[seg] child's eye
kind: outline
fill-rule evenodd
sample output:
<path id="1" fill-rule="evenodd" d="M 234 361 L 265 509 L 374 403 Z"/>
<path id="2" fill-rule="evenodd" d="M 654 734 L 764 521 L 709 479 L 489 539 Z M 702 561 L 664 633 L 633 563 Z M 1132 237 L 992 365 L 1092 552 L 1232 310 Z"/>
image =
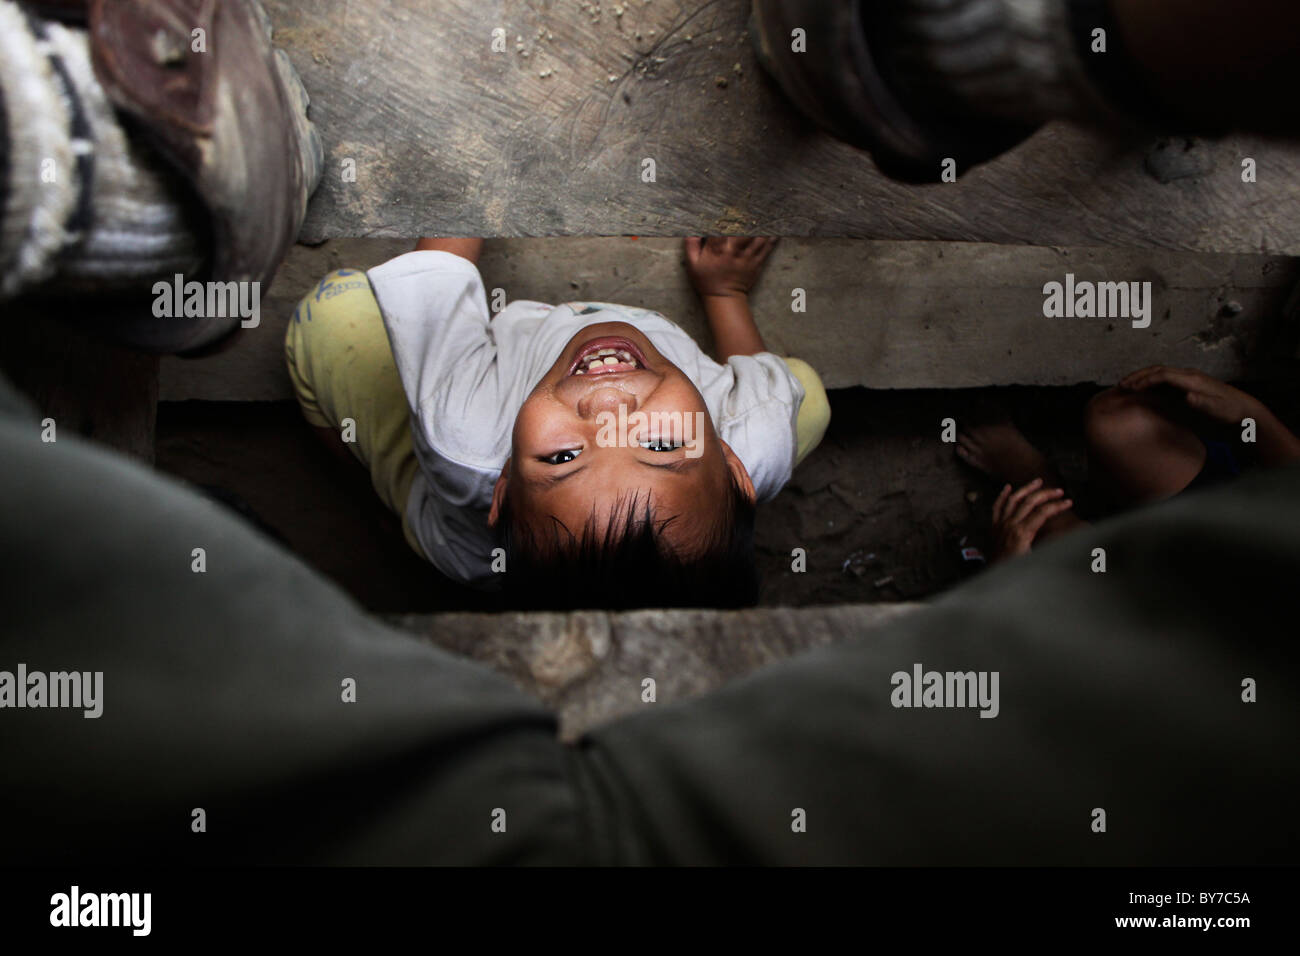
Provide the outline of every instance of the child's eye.
<path id="1" fill-rule="evenodd" d="M 581 449 L 565 449 L 551 455 L 542 457 L 541 461 L 551 465 L 558 465 L 565 464 L 574 460 L 580 453 Z"/>
<path id="2" fill-rule="evenodd" d="M 677 449 L 683 447 L 682 443 L 658 438 L 645 440 L 639 443 L 642 447 L 655 452 L 669 452 Z"/>

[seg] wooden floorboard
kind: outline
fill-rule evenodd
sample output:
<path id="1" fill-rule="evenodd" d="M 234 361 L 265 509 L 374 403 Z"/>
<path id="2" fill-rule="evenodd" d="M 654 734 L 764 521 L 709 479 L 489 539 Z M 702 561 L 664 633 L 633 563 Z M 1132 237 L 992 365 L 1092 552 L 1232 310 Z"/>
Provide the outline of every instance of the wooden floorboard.
<path id="1" fill-rule="evenodd" d="M 278 35 L 304 79 L 328 154 L 324 180 L 309 213 L 302 238 L 440 235 L 678 235 L 712 233 L 921 239 L 1300 254 L 1300 149 L 1247 137 L 1165 146 L 1159 154 L 1180 176 L 1161 183 L 1146 167 L 1158 138 L 1147 134 L 1103 134 L 1052 124 L 1013 152 L 950 183 L 911 187 L 883 178 L 866 155 L 815 130 L 760 72 L 746 34 L 748 0 L 284 0 L 266 0 Z M 1257 161 L 1258 182 L 1243 184 L 1240 165 L 1246 157 Z M 656 182 L 641 181 L 645 159 L 655 160 Z M 495 29 L 505 30 L 506 52 L 491 50 Z"/>
<path id="2" fill-rule="evenodd" d="M 1112 384 L 1128 372 L 1152 364 L 1183 364 L 1229 379 L 1293 376 L 1299 327 L 1283 313 L 1286 296 L 1300 281 L 1300 260 L 1280 257 L 1081 248 L 1043 248 L 986 244 L 809 239 L 783 239 L 752 296 L 756 321 L 770 349 L 809 360 L 830 388 L 865 386 L 877 389 L 961 388 L 994 385 Z M 486 243 L 481 269 L 488 289 L 502 288 L 508 300 L 617 302 L 661 311 L 710 348 L 703 312 L 682 268 L 679 239 L 499 239 Z M 298 300 L 326 273 L 341 266 L 366 269 L 412 248 L 408 240 L 337 240 L 315 248 L 296 246 L 268 292 L 259 328 L 239 331 L 231 348 L 204 360 L 165 358 L 162 370 L 162 400 L 256 401 L 292 399 L 283 353 L 284 327 Z M 1154 305 L 1149 329 L 1136 329 L 1129 320 L 1044 317 L 1044 283 L 1064 281 L 1068 273 L 1089 281 L 1150 282 Z M 807 312 L 792 312 L 796 288 L 805 292 Z"/>

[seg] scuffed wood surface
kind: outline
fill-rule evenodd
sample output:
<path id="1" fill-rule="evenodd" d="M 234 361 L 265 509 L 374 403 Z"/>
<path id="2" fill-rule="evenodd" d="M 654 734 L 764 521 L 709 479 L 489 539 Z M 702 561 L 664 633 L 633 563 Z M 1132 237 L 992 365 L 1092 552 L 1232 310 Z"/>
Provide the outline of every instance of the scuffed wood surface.
<path id="1" fill-rule="evenodd" d="M 1195 367 L 1228 380 L 1274 375 L 1294 350 L 1300 331 L 1282 312 L 1287 293 L 1300 281 L 1300 260 L 1277 257 L 957 243 L 787 239 L 778 245 L 752 297 L 756 319 L 769 348 L 810 361 L 829 388 L 864 386 L 877 389 L 961 388 L 994 385 L 1112 384 L 1132 370 L 1158 363 Z M 504 288 L 507 298 L 548 302 L 613 301 L 660 310 L 709 348 L 710 340 L 700 305 L 681 265 L 681 242 L 667 239 L 502 239 L 487 243 L 481 266 L 488 289 Z M 409 240 L 335 240 L 317 248 L 295 247 L 264 300 L 261 327 L 239 331 L 232 348 L 200 360 L 165 358 L 162 367 L 162 400 L 255 401 L 293 399 L 283 357 L 284 327 L 297 303 L 325 274 L 341 266 L 366 269 L 413 248 Z M 1042 284 L 1063 280 L 1068 271 L 1090 281 L 1152 281 L 1155 308 L 1150 329 L 1135 329 L 1125 320 L 1044 318 Z M 807 312 L 796 313 L 790 308 L 795 287 L 806 292 Z"/>
<path id="2" fill-rule="evenodd" d="M 907 187 L 882 177 L 866 155 L 817 131 L 794 111 L 758 67 L 746 34 L 748 0 L 266 0 L 278 37 L 304 79 L 327 150 L 325 178 L 310 210 L 302 238 L 441 235 L 677 235 L 711 233 L 860 237 L 1139 247 L 1228 252 L 1300 253 L 1300 149 L 1245 136 L 1158 150 L 1164 184 L 1145 168 L 1156 137 L 1053 125 L 990 165 L 964 173 L 957 183 Z M 1257 160 L 1258 183 L 1241 183 L 1241 160 Z M 641 182 L 642 160 L 655 159 L 657 182 Z M 492 52 L 493 29 L 505 30 L 506 52 Z M 347 160 L 355 163 L 356 182 L 344 181 Z"/>

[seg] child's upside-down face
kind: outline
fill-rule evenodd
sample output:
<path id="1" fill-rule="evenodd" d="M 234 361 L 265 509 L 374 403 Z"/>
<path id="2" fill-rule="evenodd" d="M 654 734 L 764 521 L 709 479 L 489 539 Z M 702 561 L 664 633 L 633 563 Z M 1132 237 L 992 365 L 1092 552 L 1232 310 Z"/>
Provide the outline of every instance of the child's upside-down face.
<path id="1" fill-rule="evenodd" d="M 754 489 L 743 463 L 717 435 L 701 393 L 683 372 L 659 353 L 638 329 L 621 321 L 588 326 L 573 337 L 525 401 L 515 421 L 511 456 L 498 480 L 489 520 L 495 526 L 507 488 L 513 513 L 535 529 L 553 518 L 577 536 L 593 518 L 604 527 L 616 503 L 636 496 L 649 503 L 657 519 L 678 516 L 667 529 L 668 544 L 689 553 L 714 520 L 733 480 L 753 498 Z"/>

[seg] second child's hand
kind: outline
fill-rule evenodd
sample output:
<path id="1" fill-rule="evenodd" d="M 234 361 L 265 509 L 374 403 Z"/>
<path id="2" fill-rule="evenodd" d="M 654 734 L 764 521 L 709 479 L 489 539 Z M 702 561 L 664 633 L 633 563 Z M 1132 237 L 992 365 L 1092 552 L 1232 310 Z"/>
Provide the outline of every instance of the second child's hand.
<path id="1" fill-rule="evenodd" d="M 1009 484 L 1004 486 L 993 506 L 992 514 L 995 543 L 995 560 L 1001 560 L 1029 553 L 1036 538 L 1048 521 L 1073 507 L 1073 500 L 1065 498 L 1064 489 L 1057 487 L 1044 487 L 1043 479 L 1037 479 L 1015 490 Z"/>
<path id="2" fill-rule="evenodd" d="M 1152 366 L 1130 374 L 1119 382 L 1120 388 L 1132 391 L 1146 391 L 1159 386 L 1167 386 L 1181 393 L 1186 406 L 1221 424 L 1238 425 L 1247 417 L 1257 417 L 1264 408 L 1258 400 L 1236 388 L 1201 371 L 1163 366 Z"/>
<path id="3" fill-rule="evenodd" d="M 1238 427 L 1248 418 L 1255 420 L 1257 429 L 1256 446 L 1259 463 L 1265 466 L 1283 465 L 1300 459 L 1300 440 L 1258 399 L 1216 378 L 1198 370 L 1158 366 L 1151 366 L 1128 375 L 1118 385 L 1124 389 L 1141 392 L 1164 386 L 1179 392 L 1186 406 L 1213 422 Z"/>
<path id="4" fill-rule="evenodd" d="M 696 291 L 701 297 L 721 361 L 736 355 L 752 355 L 767 351 L 753 318 L 747 295 L 760 276 L 765 263 L 776 243 L 776 239 L 741 237 L 690 237 L 685 240 L 686 267 Z"/>

